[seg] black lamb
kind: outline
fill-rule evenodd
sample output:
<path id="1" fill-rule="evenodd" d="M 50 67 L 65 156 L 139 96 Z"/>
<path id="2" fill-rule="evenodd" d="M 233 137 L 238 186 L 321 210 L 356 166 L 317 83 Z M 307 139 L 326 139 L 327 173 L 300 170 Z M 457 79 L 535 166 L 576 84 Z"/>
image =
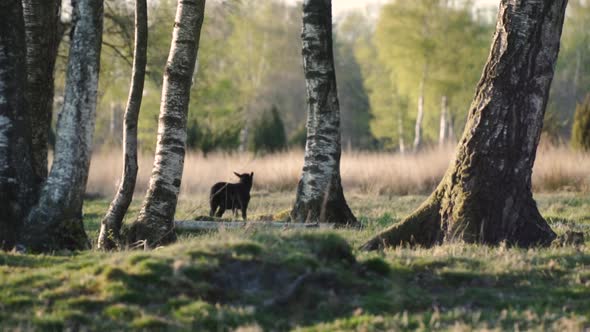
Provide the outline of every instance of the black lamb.
<path id="1" fill-rule="evenodd" d="M 249 173 L 239 174 L 235 172 L 233 173 L 241 180 L 237 183 L 233 183 L 219 182 L 212 186 L 210 194 L 210 216 L 215 216 L 220 218 L 227 209 L 231 209 L 234 214 L 234 216 L 237 215 L 237 210 L 241 210 L 242 214 L 243 220 L 247 220 L 247 210 L 250 198 L 250 191 L 252 187 L 254 173 Z"/>

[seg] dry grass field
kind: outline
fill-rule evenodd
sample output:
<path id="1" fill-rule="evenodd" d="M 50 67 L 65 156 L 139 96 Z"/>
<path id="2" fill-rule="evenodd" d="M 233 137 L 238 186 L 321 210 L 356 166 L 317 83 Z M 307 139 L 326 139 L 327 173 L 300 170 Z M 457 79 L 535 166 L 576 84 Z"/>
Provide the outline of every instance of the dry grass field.
<path id="1" fill-rule="evenodd" d="M 400 155 L 396 153 L 378 152 L 345 152 L 342 157 L 341 168 L 343 185 L 346 191 L 368 194 L 393 195 L 425 194 L 431 192 L 442 177 L 453 155 L 453 147 L 427 149 L 417 154 Z M 199 153 L 189 153 L 186 158 L 181 194 L 189 196 L 206 193 L 216 181 L 237 181 L 232 172 L 255 172 L 254 190 L 270 192 L 295 190 L 303 162 L 303 151 L 295 150 L 272 155 L 258 156 L 251 154 L 239 154 L 215 153 L 204 157 Z M 565 146 L 545 146 L 540 147 L 533 175 L 534 192 L 574 191 L 587 193 L 590 189 L 590 154 L 574 152 Z M 122 154 L 116 150 L 103 150 L 95 154 L 92 160 L 87 192 L 110 197 L 116 189 L 122 167 Z M 147 187 L 153 159 L 153 155 L 144 154 L 140 155 L 140 168 L 136 192 L 144 193 Z"/>

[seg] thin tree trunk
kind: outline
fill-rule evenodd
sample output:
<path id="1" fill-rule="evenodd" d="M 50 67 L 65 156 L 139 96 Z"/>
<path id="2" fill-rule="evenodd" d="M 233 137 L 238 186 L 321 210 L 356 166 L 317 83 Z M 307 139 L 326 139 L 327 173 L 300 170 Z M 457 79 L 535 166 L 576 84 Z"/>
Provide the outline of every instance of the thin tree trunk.
<path id="1" fill-rule="evenodd" d="M 148 246 L 155 246 L 175 241 L 173 222 L 181 181 L 184 161 L 186 137 L 186 124 L 191 85 L 197 56 L 201 28 L 204 16 L 205 0 L 198 0 L 188 1 L 178 1 L 173 35 L 170 52 L 165 70 L 161 104 L 156 155 L 149 186 L 140 214 L 129 230 L 127 238 L 129 242 L 144 240 Z"/>
<path id="2" fill-rule="evenodd" d="M 422 76 L 419 86 L 419 91 L 418 104 L 417 115 L 415 125 L 415 136 L 413 146 L 414 151 L 418 151 L 422 145 L 422 126 L 424 114 L 424 93 L 428 69 L 428 65 L 426 62 L 423 69 Z"/>
<path id="3" fill-rule="evenodd" d="M 454 128 L 454 117 L 451 111 L 448 112 L 447 132 L 447 142 L 451 143 L 452 144 L 456 144 L 457 140 Z"/>
<path id="4" fill-rule="evenodd" d="M 51 123 L 54 92 L 54 70 L 60 38 L 58 27 L 60 23 L 60 14 L 61 0 L 22 0 L 25 25 L 27 56 L 27 98 L 31 123 L 31 136 L 32 140 L 31 153 L 35 188 L 34 191 L 38 196 L 48 174 L 48 141 Z"/>
<path id="5" fill-rule="evenodd" d="M 406 151 L 404 136 L 403 116 L 403 112 L 401 107 L 396 107 L 398 108 L 397 112 L 395 112 L 397 116 L 397 120 L 398 140 L 399 150 L 400 154 L 404 155 Z M 393 94 L 392 98 L 394 101 L 395 97 L 395 94 Z M 396 104 L 392 102 L 392 106 Z"/>
<path id="6" fill-rule="evenodd" d="M 545 109 L 559 49 L 560 40 L 567 0 L 520 1 L 516 0 L 501 0 L 497 26 L 490 54 L 469 113 L 467 124 L 458 148 L 456 159 L 435 191 L 419 209 L 403 221 L 385 230 L 364 244 L 361 248 L 370 250 L 385 246 L 395 246 L 403 243 L 427 246 L 455 240 L 489 244 L 497 244 L 503 241 L 520 246 L 547 245 L 555 238 L 555 234 L 540 214 L 531 193 L 531 175 L 541 131 Z"/>
<path id="7" fill-rule="evenodd" d="M 133 68 L 130 91 L 125 112 L 125 121 L 123 137 L 124 155 L 124 166 L 121 183 L 115 196 L 106 214 L 101 223 L 101 227 L 98 239 L 98 249 L 111 250 L 120 245 L 120 231 L 124 217 L 132 200 L 135 187 L 138 169 L 137 156 L 137 130 L 138 120 L 142 99 L 147 59 L 148 29 L 147 24 L 147 7 L 146 0 L 135 0 L 135 38 Z"/>
<path id="8" fill-rule="evenodd" d="M 249 134 L 250 129 L 250 125 L 248 120 L 250 112 L 246 111 L 245 114 L 246 114 L 244 122 L 244 127 L 241 129 L 239 137 L 239 144 L 238 151 L 241 153 L 246 152 L 248 148 Z M 248 107 L 245 108 L 248 109 Z"/>
<path id="9" fill-rule="evenodd" d="M 103 2 L 94 0 L 75 0 L 73 4 L 71 40 L 66 81 L 66 88 L 63 108 L 58 118 L 54 160 L 47 180 L 41 192 L 39 202 L 32 210 L 27 220 L 23 234 L 23 243 L 34 251 L 49 251 L 59 249 L 68 249 L 75 250 L 89 248 L 89 241 L 84 229 L 82 217 L 83 196 L 85 191 L 90 161 L 95 118 L 102 34 L 103 10 Z"/>
<path id="10" fill-rule="evenodd" d="M 16 243 L 19 231 L 32 202 L 34 194 L 30 153 L 29 116 L 27 112 L 25 95 L 26 89 L 26 59 L 25 34 L 21 0 L 8 0 L 0 3 L 0 249 L 10 250 Z"/>
<path id="11" fill-rule="evenodd" d="M 357 220 L 347 205 L 341 184 L 340 169 L 341 148 L 340 125 L 340 115 L 334 66 L 332 43 L 332 33 L 331 0 L 304 0 L 303 5 L 303 29 L 302 33 L 303 45 L 302 54 L 307 90 L 308 113 L 307 124 L 307 138 L 303 173 L 298 186 L 295 205 L 291 213 L 291 219 L 295 222 L 326 222 L 342 224 L 358 224 Z"/>
<path id="12" fill-rule="evenodd" d="M 441 101 L 441 114 L 440 118 L 439 137 L 439 146 L 441 146 L 445 145 L 448 141 L 449 135 L 448 130 L 449 130 L 448 126 L 449 122 L 448 115 L 448 105 L 447 96 L 442 96 Z"/>
<path id="13" fill-rule="evenodd" d="M 578 94 L 579 82 L 581 66 L 581 50 L 578 49 L 576 52 L 576 62 L 573 80 L 572 79 L 573 89 L 573 93 L 575 97 L 576 101 L 578 101 Z"/>

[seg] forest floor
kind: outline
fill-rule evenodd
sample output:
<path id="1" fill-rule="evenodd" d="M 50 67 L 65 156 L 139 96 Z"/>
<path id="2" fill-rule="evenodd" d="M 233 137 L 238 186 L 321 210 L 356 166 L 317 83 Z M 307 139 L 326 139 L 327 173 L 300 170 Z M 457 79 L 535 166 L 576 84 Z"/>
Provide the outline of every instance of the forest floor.
<path id="1" fill-rule="evenodd" d="M 396 222 L 421 203 L 425 196 L 380 196 L 349 193 L 347 198 L 353 210 L 366 227 L 362 230 L 227 230 L 203 234 L 181 234 L 177 244 L 151 251 L 126 251 L 109 254 L 93 251 L 79 253 L 59 252 L 52 255 L 30 255 L 0 252 L 0 330 L 177 330 L 246 331 L 279 330 L 323 331 L 346 330 L 378 331 L 385 330 L 471 330 L 475 329 L 580 330 L 590 328 L 590 198 L 587 194 L 568 193 L 538 194 L 536 198 L 541 211 L 559 234 L 571 229 L 585 232 L 586 242 L 583 246 L 551 247 L 526 250 L 504 246 L 489 247 L 456 243 L 428 249 L 400 248 L 373 253 L 360 252 L 356 248 L 372 234 L 386 225 Z M 250 211 L 251 219 L 265 219 L 286 213 L 293 199 L 291 194 L 257 192 L 253 196 Z M 101 216 L 109 205 L 107 199 L 88 199 L 85 206 L 85 222 L 89 235 L 95 240 Z M 190 219 L 208 212 L 206 197 L 197 195 L 181 199 L 176 219 Z M 138 203 L 134 203 L 131 213 L 137 213 Z"/>

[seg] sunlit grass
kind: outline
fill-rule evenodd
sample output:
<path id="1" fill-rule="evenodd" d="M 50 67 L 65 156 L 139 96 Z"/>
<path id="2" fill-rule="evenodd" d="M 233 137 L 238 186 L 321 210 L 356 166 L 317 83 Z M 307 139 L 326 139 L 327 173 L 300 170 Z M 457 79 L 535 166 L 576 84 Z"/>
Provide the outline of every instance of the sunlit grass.
<path id="1" fill-rule="evenodd" d="M 370 253 L 360 252 L 355 248 L 373 231 L 333 230 L 329 231 L 262 230 L 245 232 L 233 230 L 211 233 L 183 235 L 176 244 L 150 252 L 141 251 L 64 253 L 46 256 L 0 253 L 0 329 L 5 330 L 150 330 L 249 331 L 284 330 L 322 331 L 441 330 L 582 330 L 589 327 L 590 298 L 590 246 L 537 248 L 527 250 L 503 246 L 492 247 L 454 243 L 432 248 L 399 248 Z M 315 275 L 283 303 L 268 307 L 269 300 L 281 297 L 297 278 Z M 382 222 L 392 222 L 390 217 L 365 219 L 370 229 L 380 228 Z"/>

